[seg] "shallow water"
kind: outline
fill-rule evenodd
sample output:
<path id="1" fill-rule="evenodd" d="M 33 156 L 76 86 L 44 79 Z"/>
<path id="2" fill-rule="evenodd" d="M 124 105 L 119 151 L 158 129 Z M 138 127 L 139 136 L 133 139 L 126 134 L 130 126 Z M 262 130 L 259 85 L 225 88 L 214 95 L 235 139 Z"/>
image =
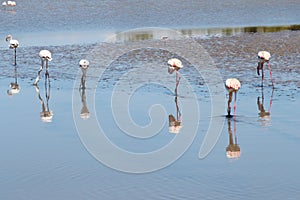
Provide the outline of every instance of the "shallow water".
<path id="1" fill-rule="evenodd" d="M 291 24 L 299 24 L 299 3 L 295 1 L 277 1 L 266 2 L 246 1 L 237 2 L 225 1 L 214 3 L 202 2 L 183 4 L 178 1 L 151 2 L 139 2 L 132 6 L 130 2 L 106 1 L 68 1 L 63 4 L 55 1 L 42 1 L 19 2 L 14 12 L 1 10 L 0 19 L 11 18 L 11 22 L 0 20 L 0 35 L 11 33 L 19 39 L 21 45 L 17 50 L 17 68 L 15 73 L 13 63 L 13 51 L 1 42 L 0 108 L 2 115 L 0 122 L 0 199 L 207 199 L 297 199 L 300 195 L 299 191 L 300 179 L 298 171 L 300 164 L 298 157 L 300 138 L 298 127 L 299 121 L 300 58 L 299 45 L 300 32 Z M 233 76 L 240 79 L 242 86 L 237 95 L 237 106 L 236 117 L 225 119 L 227 96 L 223 83 L 225 79 Z M 262 49 L 270 51 L 272 55 L 270 62 L 273 72 L 274 90 L 266 67 L 266 76 L 263 89 L 261 85 L 261 77 L 256 75 L 257 52 Z M 52 52 L 53 60 L 49 62 L 50 84 L 45 83 L 44 70 L 37 89 L 33 85 L 40 63 L 38 52 L 46 48 Z M 179 57 L 183 62 L 177 100 L 174 95 L 175 75 L 167 73 L 166 61 L 172 57 Z M 107 138 L 126 153 L 143 154 L 145 158 L 155 152 L 163 152 L 155 159 L 136 162 L 139 158 L 117 156 L 105 142 Z M 169 133 L 168 114 L 177 118 L 177 106 L 182 115 L 182 127 L 179 134 Z M 230 132 L 240 148 L 240 158 L 227 159 L 226 150 L 230 143 Z M 77 63 L 83 58 L 89 59 L 91 64 L 87 70 L 85 82 L 81 82 L 82 72 Z M 53 118 L 47 122 L 40 117 L 43 105 L 53 112 Z M 8 96 L 9 84 L 18 82 L 20 93 Z M 218 122 L 222 131 L 207 134 L 212 121 Z M 99 137 L 99 126 L 106 133 L 102 140 L 92 140 Z M 206 156 L 202 157 L 205 148 L 201 148 L 204 142 L 211 149 Z M 117 165 L 109 166 L 108 161 L 116 161 Z M 173 6 L 172 12 L 166 12 L 172 2 Z M 168 40 L 161 40 L 162 36 L 168 36 Z M 263 16 L 268 16 L 262 21 L 257 21 Z M 142 28 L 152 26 L 165 28 Z M 140 28 L 135 30 L 125 31 L 131 28 Z M 129 8 L 131 12 L 121 12 Z M 125 173 L 133 169 L 135 173 Z M 80 84 L 86 86 L 80 90 Z M 146 169 L 151 173 L 142 173 Z M 98 161 L 100 155 L 103 162 Z"/>

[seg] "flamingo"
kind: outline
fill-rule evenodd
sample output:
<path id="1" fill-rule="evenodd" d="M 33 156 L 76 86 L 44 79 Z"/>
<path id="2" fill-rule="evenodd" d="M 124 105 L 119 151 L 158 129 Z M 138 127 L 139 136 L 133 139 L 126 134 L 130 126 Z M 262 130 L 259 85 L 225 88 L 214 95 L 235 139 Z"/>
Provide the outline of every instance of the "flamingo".
<path id="1" fill-rule="evenodd" d="M 3 3 L 2 1 L 2 5 L 4 9 L 5 10 L 6 10 L 7 4 L 8 3 L 4 1 Z"/>
<path id="2" fill-rule="evenodd" d="M 16 62 L 16 50 L 19 45 L 19 44 L 18 40 L 12 38 L 12 35 L 8 34 L 10 35 L 7 35 L 6 40 L 6 42 L 9 42 L 9 48 L 14 49 L 14 54 L 15 52 L 14 57 L 14 63 L 15 67 L 17 65 Z"/>
<path id="3" fill-rule="evenodd" d="M 14 1 L 7 1 L 7 5 L 12 7 L 16 6 L 16 2 Z"/>
<path id="4" fill-rule="evenodd" d="M 273 88 L 274 86 L 272 78 L 272 72 L 271 67 L 269 61 L 271 57 L 271 54 L 267 51 L 259 51 L 258 54 L 258 61 L 257 70 L 257 74 L 260 75 L 260 71 L 261 69 L 262 77 L 262 85 L 263 87 L 264 77 L 264 72 L 263 68 L 265 62 L 266 64 L 267 62 L 268 66 L 270 73 L 270 77 L 272 84 Z"/>
<path id="5" fill-rule="evenodd" d="M 230 113 L 231 113 L 231 108 L 230 104 L 232 101 L 232 96 L 233 92 L 235 93 L 234 106 L 234 114 L 236 114 L 236 99 L 237 93 L 241 86 L 241 85 L 238 79 L 234 78 L 230 78 L 226 80 L 225 85 L 226 88 L 229 92 L 228 106 L 227 111 L 228 114 L 227 117 L 232 117 Z"/>
<path id="6" fill-rule="evenodd" d="M 38 85 L 36 84 L 38 83 L 40 78 L 40 74 L 42 70 L 44 67 L 45 66 L 46 66 L 46 70 L 45 74 L 46 78 L 49 77 L 48 66 L 48 61 L 51 61 L 52 59 L 51 52 L 47 50 L 41 50 L 39 53 L 39 55 L 41 59 L 41 66 L 38 72 L 36 79 L 34 83 L 34 85 Z"/>
<path id="7" fill-rule="evenodd" d="M 181 79 L 181 73 L 180 75 L 179 70 L 183 67 L 182 63 L 179 59 L 175 58 L 173 58 L 168 60 L 168 73 L 171 74 L 175 71 L 176 71 L 176 81 L 175 94 L 177 97 L 177 91 L 180 79 Z"/>
<path id="8" fill-rule="evenodd" d="M 80 116 L 82 119 L 88 119 L 90 117 L 90 113 L 87 107 L 86 99 L 85 88 L 86 75 L 86 71 L 89 65 L 89 61 L 83 59 L 81 60 L 80 60 L 79 64 L 82 70 L 82 74 L 80 87 L 79 89 L 82 103 L 82 107 L 81 111 Z"/>

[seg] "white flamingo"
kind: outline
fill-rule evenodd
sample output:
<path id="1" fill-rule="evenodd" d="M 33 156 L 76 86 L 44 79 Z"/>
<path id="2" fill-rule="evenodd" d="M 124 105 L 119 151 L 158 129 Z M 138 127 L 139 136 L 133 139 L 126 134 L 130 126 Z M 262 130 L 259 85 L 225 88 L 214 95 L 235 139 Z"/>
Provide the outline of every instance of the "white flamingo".
<path id="1" fill-rule="evenodd" d="M 260 71 L 261 69 L 262 77 L 262 85 L 263 87 L 264 77 L 264 71 L 263 66 L 264 68 L 264 63 L 267 63 L 268 65 L 268 66 L 270 73 L 270 77 L 272 84 L 272 86 L 274 86 L 272 76 L 272 72 L 271 67 L 269 61 L 271 57 L 271 54 L 267 51 L 259 51 L 258 54 L 258 61 L 257 70 L 257 74 L 260 75 Z"/>
<path id="2" fill-rule="evenodd" d="M 173 58 L 168 60 L 168 70 L 169 74 L 172 74 L 175 70 L 176 72 L 176 81 L 175 94 L 177 97 L 177 91 L 180 79 L 181 79 L 181 73 L 180 75 L 179 70 L 183 67 L 182 63 L 179 59 L 175 58 Z"/>
<path id="3" fill-rule="evenodd" d="M 16 2 L 14 1 L 7 1 L 7 5 L 13 7 L 17 6 L 16 5 Z"/>
<path id="4" fill-rule="evenodd" d="M 230 105 L 232 101 L 232 94 L 235 93 L 234 106 L 234 114 L 236 114 L 236 101 L 237 91 L 240 89 L 241 85 L 238 79 L 234 78 L 230 78 L 226 80 L 225 85 L 225 86 L 229 93 L 228 105 L 227 112 L 227 117 L 232 117 L 230 113 L 231 113 L 231 107 Z"/>
<path id="5" fill-rule="evenodd" d="M 4 9 L 5 10 L 7 6 L 7 2 L 3 1 L 5 2 L 2 2 L 2 5 Z"/>
<path id="6" fill-rule="evenodd" d="M 9 48 L 14 49 L 14 64 L 16 67 L 16 50 L 19 45 L 19 44 L 18 40 L 12 38 L 12 35 L 7 35 L 6 40 L 8 43 L 9 41 Z"/>
<path id="7" fill-rule="evenodd" d="M 46 67 L 46 71 L 45 74 L 46 78 L 49 77 L 48 66 L 48 61 L 51 61 L 52 59 L 51 52 L 47 50 L 41 50 L 39 53 L 39 55 L 41 59 L 41 66 L 38 72 L 36 79 L 34 83 L 34 85 L 38 85 L 36 84 L 38 83 L 40 78 L 40 74 L 42 70 L 44 67 L 44 66 Z"/>

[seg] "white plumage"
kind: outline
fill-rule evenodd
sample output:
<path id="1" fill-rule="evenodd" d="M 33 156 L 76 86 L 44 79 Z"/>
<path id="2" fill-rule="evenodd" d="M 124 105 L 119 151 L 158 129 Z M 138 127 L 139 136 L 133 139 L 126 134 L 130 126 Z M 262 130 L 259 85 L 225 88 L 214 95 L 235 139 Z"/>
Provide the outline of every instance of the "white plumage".
<path id="1" fill-rule="evenodd" d="M 184 67 L 182 65 L 182 63 L 179 59 L 175 58 L 170 59 L 168 61 L 168 65 L 173 66 L 171 67 L 176 67 L 180 68 Z"/>
<path id="2" fill-rule="evenodd" d="M 9 6 L 13 6 L 11 7 L 16 6 L 16 2 L 14 1 L 7 1 L 7 5 Z"/>
<path id="3" fill-rule="evenodd" d="M 271 57 L 271 54 L 267 51 L 259 51 L 258 53 L 258 57 L 261 59 L 263 59 L 267 61 L 269 61 Z"/>
<path id="4" fill-rule="evenodd" d="M 241 85 L 238 79 L 234 78 L 230 78 L 226 80 L 225 85 L 228 90 L 233 90 L 238 91 L 240 89 Z"/>
<path id="5" fill-rule="evenodd" d="M 84 59 L 81 59 L 79 62 L 80 67 L 82 67 L 84 69 L 88 68 L 89 64 L 89 61 Z"/>
<path id="6" fill-rule="evenodd" d="M 7 35 L 6 40 L 8 43 L 9 41 L 9 47 L 15 49 L 19 46 L 19 44 L 18 40 L 12 38 L 12 35 Z"/>
<path id="7" fill-rule="evenodd" d="M 40 58 L 43 60 L 51 61 L 52 60 L 52 56 L 50 51 L 46 50 L 41 50 L 39 53 Z"/>

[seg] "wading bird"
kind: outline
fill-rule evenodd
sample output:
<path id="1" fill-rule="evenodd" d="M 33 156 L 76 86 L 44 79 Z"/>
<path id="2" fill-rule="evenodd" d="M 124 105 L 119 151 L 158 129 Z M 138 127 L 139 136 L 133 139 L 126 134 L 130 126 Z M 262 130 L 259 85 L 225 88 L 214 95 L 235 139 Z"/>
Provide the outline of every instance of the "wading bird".
<path id="1" fill-rule="evenodd" d="M 265 63 L 269 64 L 268 65 L 268 66 L 270 73 L 270 77 L 272 84 L 272 86 L 274 86 L 272 76 L 272 72 L 271 67 L 269 61 L 271 57 L 271 54 L 269 52 L 265 51 L 259 51 L 258 54 L 258 61 L 257 70 L 257 74 L 260 75 L 260 71 L 261 69 L 262 79 L 262 85 L 263 87 L 264 77 L 264 70 L 263 68 Z"/>
<path id="2" fill-rule="evenodd" d="M 8 43 L 9 41 L 9 48 L 14 49 L 14 63 L 15 67 L 17 65 L 16 62 L 16 50 L 19 45 L 19 44 L 18 40 L 12 38 L 12 35 L 7 35 L 6 40 Z"/>
<path id="3" fill-rule="evenodd" d="M 38 72 L 36 79 L 34 83 L 34 85 L 38 85 L 36 84 L 38 83 L 40 78 L 40 74 L 42 70 L 44 67 L 45 65 L 46 69 L 45 75 L 46 79 L 48 77 L 49 79 L 48 65 L 48 61 L 52 61 L 51 52 L 47 50 L 41 50 L 39 53 L 39 55 L 41 59 L 41 66 Z"/>
<path id="4" fill-rule="evenodd" d="M 176 71 L 176 81 L 175 94 L 177 97 L 177 91 L 180 79 L 181 79 L 181 73 L 180 75 L 179 70 L 183 67 L 182 63 L 179 59 L 175 58 L 173 58 L 168 60 L 168 73 L 171 74 L 175 71 Z"/>
<path id="5" fill-rule="evenodd" d="M 6 10 L 7 4 L 8 3 L 4 1 L 3 3 L 2 1 L 2 6 L 4 9 L 5 10 Z"/>
<path id="6" fill-rule="evenodd" d="M 226 80 L 225 85 L 225 86 L 229 93 L 228 105 L 227 112 L 227 117 L 232 117 L 231 112 L 231 107 L 230 105 L 232 101 L 232 97 L 233 93 L 235 93 L 234 104 L 234 114 L 236 114 L 236 101 L 237 91 L 240 89 L 241 85 L 238 79 L 234 78 L 230 78 Z"/>
<path id="7" fill-rule="evenodd" d="M 14 1 L 7 1 L 7 5 L 12 7 L 16 6 L 16 2 Z"/>
<path id="8" fill-rule="evenodd" d="M 89 65 L 89 61 L 82 59 L 84 60 L 80 60 L 79 64 L 82 70 L 82 74 L 80 87 L 79 90 L 81 98 L 82 103 L 82 107 L 81 111 L 80 116 L 82 119 L 88 119 L 90 117 L 90 113 L 87 106 L 86 99 L 85 89 L 86 89 L 85 85 L 86 77 L 86 71 Z"/>

